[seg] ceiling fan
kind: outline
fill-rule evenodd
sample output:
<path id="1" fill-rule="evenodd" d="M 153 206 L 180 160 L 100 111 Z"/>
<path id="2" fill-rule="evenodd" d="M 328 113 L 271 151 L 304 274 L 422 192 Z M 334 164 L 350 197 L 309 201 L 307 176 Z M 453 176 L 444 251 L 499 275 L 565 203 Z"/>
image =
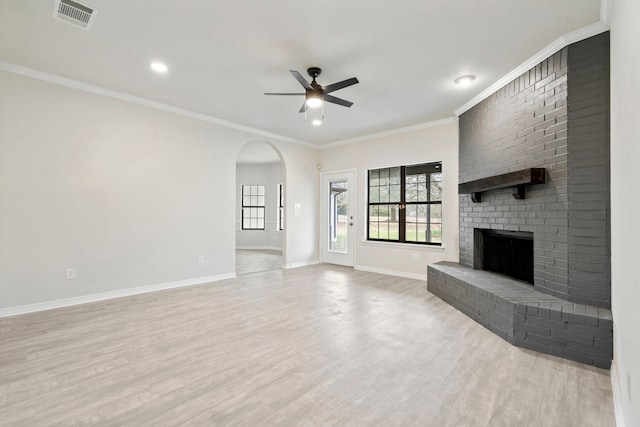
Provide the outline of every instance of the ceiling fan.
<path id="1" fill-rule="evenodd" d="M 305 95 L 305 102 L 299 111 L 300 113 L 307 112 L 307 107 L 312 108 L 321 106 L 323 102 L 327 102 L 347 107 L 351 107 L 354 103 L 328 94 L 355 84 L 359 83 L 358 79 L 354 77 L 332 84 L 326 86 L 322 86 L 316 82 L 316 78 L 320 75 L 322 70 L 317 67 L 309 67 L 306 72 L 313 78 L 310 84 L 298 71 L 293 70 L 289 70 L 290 72 L 303 87 L 306 93 L 265 93 L 265 95 Z"/>

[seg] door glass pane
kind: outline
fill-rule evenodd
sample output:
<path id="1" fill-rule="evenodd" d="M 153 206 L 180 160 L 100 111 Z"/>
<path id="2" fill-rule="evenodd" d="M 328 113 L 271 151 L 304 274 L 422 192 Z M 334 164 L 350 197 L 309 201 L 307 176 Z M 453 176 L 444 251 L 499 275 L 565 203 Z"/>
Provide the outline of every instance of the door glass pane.
<path id="1" fill-rule="evenodd" d="M 342 181 L 338 182 L 330 182 L 329 201 L 329 250 L 339 252 L 346 253 L 347 241 L 348 221 L 349 223 L 347 200 L 348 190 L 347 181 Z"/>

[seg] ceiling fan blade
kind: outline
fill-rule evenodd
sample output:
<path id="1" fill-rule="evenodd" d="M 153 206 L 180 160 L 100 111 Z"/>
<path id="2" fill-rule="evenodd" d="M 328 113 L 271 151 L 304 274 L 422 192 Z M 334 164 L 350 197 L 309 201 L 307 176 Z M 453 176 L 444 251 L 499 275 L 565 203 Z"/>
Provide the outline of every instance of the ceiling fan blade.
<path id="1" fill-rule="evenodd" d="M 298 72 L 294 70 L 289 70 L 290 72 L 302 86 L 306 89 L 312 89 L 312 87 L 310 85 L 302 75 Z"/>
<path id="2" fill-rule="evenodd" d="M 304 102 L 300 110 L 299 109 L 299 113 L 304 113 L 306 109 L 306 100 L 305 103 Z"/>
<path id="3" fill-rule="evenodd" d="M 324 97 L 324 101 L 340 105 L 347 107 L 351 107 L 354 103 L 334 96 L 329 95 L 325 93 Z"/>
<path id="4" fill-rule="evenodd" d="M 295 96 L 305 95 L 305 93 L 264 93 L 264 95 L 281 95 L 279 96 L 286 95 L 284 96 L 291 95 L 297 95 Z"/>
<path id="5" fill-rule="evenodd" d="M 325 93 L 329 93 L 349 86 L 359 83 L 358 79 L 354 77 L 343 81 L 328 85 L 323 87 Z"/>

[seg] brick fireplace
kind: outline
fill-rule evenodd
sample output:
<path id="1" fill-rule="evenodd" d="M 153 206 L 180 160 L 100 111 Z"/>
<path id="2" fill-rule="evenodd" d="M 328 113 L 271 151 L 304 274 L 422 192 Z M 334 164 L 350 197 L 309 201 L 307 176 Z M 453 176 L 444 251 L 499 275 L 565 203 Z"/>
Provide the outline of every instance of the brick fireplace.
<path id="1" fill-rule="evenodd" d="M 474 232 L 474 269 L 489 271 L 504 275 L 532 285 L 534 284 L 533 267 L 534 254 L 533 247 L 533 233 L 524 231 L 510 231 L 491 229 L 482 229 L 476 228 Z"/>
<path id="2" fill-rule="evenodd" d="M 429 266 L 427 289 L 516 345 L 607 368 L 612 358 L 612 324 L 610 310 L 609 96 L 609 32 L 567 46 L 529 70 L 459 117 L 460 247 L 460 264 L 440 263 Z M 535 171 L 543 174 L 543 179 L 526 182 L 503 180 L 503 187 L 494 183 L 523 171 Z M 517 262 L 510 260 L 509 247 L 528 251 L 529 244 L 532 256 Z M 504 251 L 489 262 L 482 251 Z M 525 271 L 510 274 L 509 269 Z"/>

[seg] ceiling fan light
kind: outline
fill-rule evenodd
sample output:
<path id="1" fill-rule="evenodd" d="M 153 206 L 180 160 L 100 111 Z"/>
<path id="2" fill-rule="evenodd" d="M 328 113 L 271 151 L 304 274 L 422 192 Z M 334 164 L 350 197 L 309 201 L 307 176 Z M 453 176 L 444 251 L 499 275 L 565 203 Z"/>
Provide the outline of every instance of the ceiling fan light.
<path id="1" fill-rule="evenodd" d="M 312 125 L 316 126 L 320 126 L 322 124 L 322 120 L 320 119 L 315 119 L 311 121 Z"/>
<path id="2" fill-rule="evenodd" d="M 322 105 L 322 100 L 318 97 L 308 97 L 306 101 L 306 105 L 310 108 L 316 108 Z"/>

